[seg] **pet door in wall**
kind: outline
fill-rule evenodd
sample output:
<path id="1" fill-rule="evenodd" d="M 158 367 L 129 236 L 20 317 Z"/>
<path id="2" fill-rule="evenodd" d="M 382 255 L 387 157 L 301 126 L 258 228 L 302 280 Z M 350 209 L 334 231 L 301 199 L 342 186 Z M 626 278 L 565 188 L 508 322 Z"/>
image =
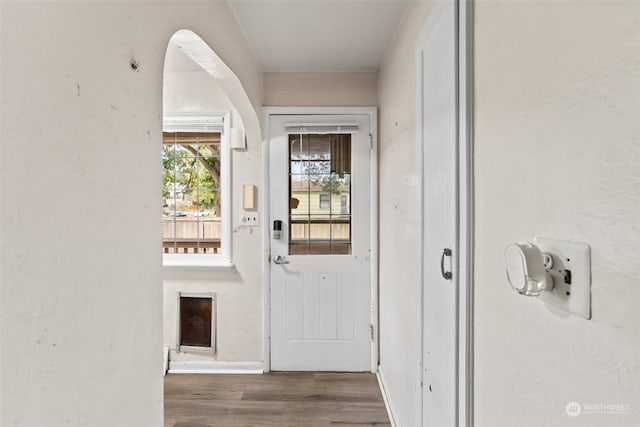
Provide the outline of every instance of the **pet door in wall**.
<path id="1" fill-rule="evenodd" d="M 195 352 L 211 354 L 215 354 L 216 350 L 216 298 L 215 293 L 196 293 L 178 292 L 178 328 L 177 351 L 182 352 Z"/>

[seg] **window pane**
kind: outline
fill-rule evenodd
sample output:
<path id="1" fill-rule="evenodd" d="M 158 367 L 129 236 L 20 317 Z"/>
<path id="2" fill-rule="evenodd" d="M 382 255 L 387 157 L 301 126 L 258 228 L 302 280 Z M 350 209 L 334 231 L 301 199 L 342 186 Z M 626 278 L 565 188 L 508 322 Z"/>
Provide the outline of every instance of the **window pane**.
<path id="1" fill-rule="evenodd" d="M 221 173 L 220 150 L 221 134 L 207 133 L 182 132 L 170 133 L 164 132 L 163 137 L 163 198 L 163 252 L 168 253 L 220 253 L 220 182 Z"/>
<path id="2" fill-rule="evenodd" d="M 162 223 L 163 231 L 163 253 L 175 253 L 175 245 L 174 240 L 175 236 L 174 221 L 168 218 L 168 212 L 163 213 L 163 219 Z"/>
<path id="3" fill-rule="evenodd" d="M 183 157 L 190 158 L 194 157 L 197 152 L 197 144 L 175 144 L 175 149 L 176 157 Z"/>
<path id="4" fill-rule="evenodd" d="M 303 172 L 312 175 L 312 176 L 327 175 L 331 173 L 330 168 L 330 161 L 321 160 L 317 160 L 312 159 L 303 165 Z"/>
<path id="5" fill-rule="evenodd" d="M 308 215 L 292 215 L 290 218 L 290 229 L 289 234 L 290 250 L 290 254 L 302 255 L 303 254 L 308 254 L 309 234 L 309 228 Z"/>
<path id="6" fill-rule="evenodd" d="M 331 175 L 311 175 L 309 177 L 310 183 L 308 193 L 310 214 L 323 214 L 328 215 L 330 212 L 330 192 L 332 187 L 331 182 Z"/>
<path id="7" fill-rule="evenodd" d="M 351 190 L 350 175 L 351 165 L 350 150 L 351 135 L 289 135 L 290 145 L 290 218 L 289 251 L 290 255 L 305 255 L 309 254 L 326 255 L 334 254 L 342 255 L 351 253 L 350 214 L 350 196 Z M 334 152 L 339 158 L 339 163 L 334 160 Z"/>
<path id="8" fill-rule="evenodd" d="M 331 156 L 330 145 L 330 135 L 306 135 L 307 138 L 309 138 L 309 158 L 312 160 L 330 160 Z"/>
<path id="9" fill-rule="evenodd" d="M 291 215 L 300 215 L 309 214 L 309 176 L 299 176 L 291 176 L 290 183 L 290 197 L 289 206 Z"/>
<path id="10" fill-rule="evenodd" d="M 314 242 L 316 243 L 312 243 L 309 247 L 309 255 L 331 255 L 331 245 L 327 242 Z"/>
<path id="11" fill-rule="evenodd" d="M 331 206 L 331 198 L 330 194 L 324 193 L 320 193 L 319 196 L 319 210 L 322 211 L 326 210 L 330 210 Z"/>
<path id="12" fill-rule="evenodd" d="M 332 210 L 334 215 L 350 215 L 350 195 L 348 191 L 342 191 L 337 194 L 332 194 Z"/>
<path id="13" fill-rule="evenodd" d="M 330 240 L 330 222 L 328 218 L 323 216 L 311 216 L 310 221 L 310 241 L 319 241 Z"/>
<path id="14" fill-rule="evenodd" d="M 306 243 L 290 243 L 289 246 L 289 254 L 292 255 L 308 255 L 309 253 L 309 249 L 308 242 L 304 242 Z"/>
<path id="15" fill-rule="evenodd" d="M 307 175 L 308 173 L 308 162 L 306 161 L 293 161 L 293 159 L 290 163 L 290 173 L 292 176 Z"/>
<path id="16" fill-rule="evenodd" d="M 328 216 L 311 216 L 310 223 L 310 254 L 331 254 L 331 225 Z"/>
<path id="17" fill-rule="evenodd" d="M 200 253 L 220 253 L 221 233 L 220 220 L 206 219 L 200 221 Z"/>
<path id="18" fill-rule="evenodd" d="M 351 242 L 350 217 L 344 217 L 339 220 L 334 219 L 331 225 L 331 238 L 332 254 L 351 254 Z"/>
<path id="19" fill-rule="evenodd" d="M 308 221 L 305 217 L 304 219 L 293 219 L 291 223 L 290 240 L 295 243 L 299 243 L 308 242 L 309 236 L 309 225 Z"/>
<path id="20" fill-rule="evenodd" d="M 308 135 L 290 135 L 289 139 L 290 149 L 290 158 L 293 160 L 309 160 L 309 140 Z"/>
<path id="21" fill-rule="evenodd" d="M 209 159 L 220 159 L 220 143 L 214 143 L 204 144 L 200 143 L 198 150 L 198 156 Z"/>

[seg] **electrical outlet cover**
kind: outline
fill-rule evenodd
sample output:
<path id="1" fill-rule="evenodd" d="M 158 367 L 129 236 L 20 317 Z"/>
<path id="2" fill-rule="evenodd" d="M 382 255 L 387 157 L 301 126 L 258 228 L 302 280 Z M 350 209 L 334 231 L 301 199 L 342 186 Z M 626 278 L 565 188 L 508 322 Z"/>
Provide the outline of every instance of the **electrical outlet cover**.
<path id="1" fill-rule="evenodd" d="M 541 252 L 550 254 L 553 258 L 553 265 L 548 271 L 553 278 L 554 286 L 551 291 L 545 291 L 538 297 L 546 302 L 574 314 L 587 319 L 591 319 L 591 274 L 590 251 L 589 245 L 583 243 L 535 237 L 534 244 L 538 246 Z M 570 278 L 570 284 L 564 282 L 566 277 Z"/>

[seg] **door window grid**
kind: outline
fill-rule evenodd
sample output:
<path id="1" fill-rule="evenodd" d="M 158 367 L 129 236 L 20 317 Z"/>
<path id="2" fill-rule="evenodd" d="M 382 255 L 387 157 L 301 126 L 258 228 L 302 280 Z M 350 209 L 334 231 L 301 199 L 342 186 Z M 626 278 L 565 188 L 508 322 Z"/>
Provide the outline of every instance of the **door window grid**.
<path id="1" fill-rule="evenodd" d="M 289 231 L 289 255 L 345 255 L 351 253 L 351 213 L 349 209 L 351 193 L 351 134 L 326 135 L 308 134 L 290 134 L 289 139 L 289 173 L 290 177 L 289 190 L 290 200 Z"/>

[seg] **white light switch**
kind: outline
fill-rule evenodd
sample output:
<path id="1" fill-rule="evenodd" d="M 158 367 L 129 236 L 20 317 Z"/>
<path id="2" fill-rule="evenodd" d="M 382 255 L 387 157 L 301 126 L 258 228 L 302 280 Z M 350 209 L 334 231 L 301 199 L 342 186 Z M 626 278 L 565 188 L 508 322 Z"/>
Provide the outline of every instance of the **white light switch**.
<path id="1" fill-rule="evenodd" d="M 259 216 L 258 212 L 248 212 L 244 211 L 246 212 L 242 212 L 239 225 L 242 227 L 255 227 L 259 225 Z"/>
<path id="2" fill-rule="evenodd" d="M 587 319 L 591 319 L 591 280 L 590 249 L 589 245 L 583 243 L 542 238 L 534 238 L 534 244 L 538 246 L 541 252 L 552 256 L 552 261 L 547 268 L 548 273 L 552 276 L 554 284 L 553 289 L 541 293 L 539 298 L 552 305 Z"/>

